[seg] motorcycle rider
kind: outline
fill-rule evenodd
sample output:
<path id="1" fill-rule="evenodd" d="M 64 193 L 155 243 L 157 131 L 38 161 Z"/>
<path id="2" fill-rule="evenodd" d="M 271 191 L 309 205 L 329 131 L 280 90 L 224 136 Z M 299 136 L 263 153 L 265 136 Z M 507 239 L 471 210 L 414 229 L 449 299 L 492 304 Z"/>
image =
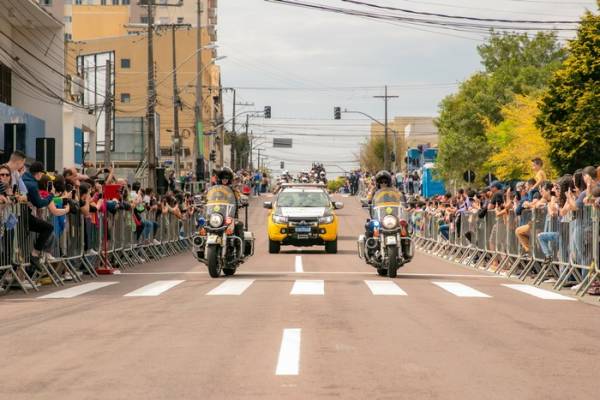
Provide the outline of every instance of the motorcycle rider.
<path id="1" fill-rule="evenodd" d="M 244 223 L 240 220 L 238 215 L 239 209 L 243 207 L 241 200 L 241 195 L 240 193 L 233 184 L 234 178 L 234 174 L 231 168 L 227 167 L 223 167 L 216 172 L 217 181 L 215 182 L 219 185 L 226 186 L 230 188 L 233 192 L 235 196 L 236 200 L 235 209 L 235 232 L 236 236 L 243 238 L 244 227 Z"/>

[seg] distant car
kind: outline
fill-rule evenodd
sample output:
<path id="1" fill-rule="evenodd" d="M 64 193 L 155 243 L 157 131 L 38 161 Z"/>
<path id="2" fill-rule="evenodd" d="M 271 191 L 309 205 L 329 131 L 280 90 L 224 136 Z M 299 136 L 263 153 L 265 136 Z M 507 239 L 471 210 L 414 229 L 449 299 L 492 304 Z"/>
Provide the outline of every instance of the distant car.
<path id="1" fill-rule="evenodd" d="M 286 184 L 279 192 L 274 202 L 265 202 L 264 207 L 270 210 L 268 218 L 269 253 L 278 254 L 282 245 L 290 245 L 299 247 L 324 245 L 327 253 L 337 253 L 338 219 L 334 210 L 343 208 L 343 203 L 332 201 L 323 185 Z"/>

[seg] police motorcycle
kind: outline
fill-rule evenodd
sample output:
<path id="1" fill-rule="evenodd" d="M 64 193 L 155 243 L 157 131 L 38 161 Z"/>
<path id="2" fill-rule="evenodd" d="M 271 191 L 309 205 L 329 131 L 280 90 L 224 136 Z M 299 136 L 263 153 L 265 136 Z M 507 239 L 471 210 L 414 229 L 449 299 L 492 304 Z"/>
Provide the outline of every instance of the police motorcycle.
<path id="1" fill-rule="evenodd" d="M 193 239 L 193 256 L 208 267 L 209 275 L 213 278 L 218 278 L 222 271 L 225 276 L 231 276 L 235 274 L 238 267 L 254 254 L 254 236 L 252 232 L 246 231 L 248 225 L 247 202 L 247 196 L 238 197 L 234 191 L 227 183 L 231 182 L 233 174 L 229 168 L 225 169 L 217 174 L 220 184 L 210 187 L 206 193 L 205 211 L 204 216 L 198 219 L 199 232 Z M 238 212 L 240 208 L 246 208 L 245 219 L 245 224 L 238 220 Z"/>
<path id="2" fill-rule="evenodd" d="M 385 170 L 377 174 L 376 179 L 378 189 L 373 195 L 369 205 L 370 216 L 365 226 L 365 233 L 358 238 L 358 254 L 360 258 L 365 260 L 367 264 L 371 265 L 376 268 L 379 275 L 393 278 L 397 277 L 397 270 L 407 263 L 411 261 L 414 254 L 414 244 L 411 238 L 410 227 L 403 213 L 402 200 L 402 193 L 391 186 L 391 175 Z"/>

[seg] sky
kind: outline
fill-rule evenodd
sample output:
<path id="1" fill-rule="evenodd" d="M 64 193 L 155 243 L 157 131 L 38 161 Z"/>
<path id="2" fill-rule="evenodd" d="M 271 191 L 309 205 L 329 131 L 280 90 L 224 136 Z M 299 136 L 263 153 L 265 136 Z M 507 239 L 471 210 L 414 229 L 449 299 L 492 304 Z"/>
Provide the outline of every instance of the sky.
<path id="1" fill-rule="evenodd" d="M 285 169 L 294 172 L 308 169 L 313 161 L 324 162 L 330 176 L 356 168 L 360 145 L 364 143 L 370 132 L 370 120 L 355 114 L 342 114 L 342 120 L 333 121 L 333 107 L 364 112 L 381 121 L 384 117 L 384 101 L 373 97 L 384 93 L 384 86 L 388 85 L 389 94 L 399 97 L 389 100 L 389 116 L 437 116 L 439 103 L 447 95 L 456 91 L 459 83 L 482 68 L 476 47 L 485 40 L 484 34 L 441 30 L 437 27 L 415 27 L 387 21 L 377 21 L 359 17 L 335 14 L 272 3 L 262 0 L 220 0 L 218 12 L 218 54 L 227 57 L 217 63 L 221 66 L 223 87 L 236 87 L 237 103 L 253 103 L 253 106 L 237 106 L 237 112 L 263 109 L 267 105 L 272 106 L 272 120 L 250 117 L 249 130 L 255 135 L 254 147 L 269 157 L 267 163 L 277 174 L 281 161 L 285 161 Z M 537 20 L 577 20 L 586 9 L 596 10 L 594 0 L 363 0 L 370 3 L 419 11 L 474 17 Z M 339 0 L 301 0 L 322 5 L 368 10 Z M 292 149 L 274 149 L 271 142 L 274 137 L 293 138 Z M 229 92 L 224 99 L 227 120 L 232 114 L 233 96 Z M 245 116 L 237 121 L 237 131 L 245 131 Z M 573 35 L 567 32 L 559 35 L 565 38 Z M 253 157 L 256 164 L 256 150 Z"/>

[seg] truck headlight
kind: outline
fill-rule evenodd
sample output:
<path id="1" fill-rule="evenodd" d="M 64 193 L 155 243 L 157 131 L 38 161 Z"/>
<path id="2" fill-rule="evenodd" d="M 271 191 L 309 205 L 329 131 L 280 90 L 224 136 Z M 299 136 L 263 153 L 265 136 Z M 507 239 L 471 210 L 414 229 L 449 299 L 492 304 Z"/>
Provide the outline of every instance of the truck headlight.
<path id="1" fill-rule="evenodd" d="M 277 224 L 287 224 L 288 220 L 288 217 L 285 216 L 273 215 L 273 222 Z"/>
<path id="2" fill-rule="evenodd" d="M 397 228 L 398 224 L 398 220 L 395 216 L 391 215 L 388 215 L 383 218 L 382 222 L 382 226 L 386 229 L 393 229 Z"/>
<path id="3" fill-rule="evenodd" d="M 334 216 L 332 215 L 327 215 L 329 216 L 324 216 L 319 218 L 319 224 L 330 224 L 333 222 L 334 218 Z"/>

